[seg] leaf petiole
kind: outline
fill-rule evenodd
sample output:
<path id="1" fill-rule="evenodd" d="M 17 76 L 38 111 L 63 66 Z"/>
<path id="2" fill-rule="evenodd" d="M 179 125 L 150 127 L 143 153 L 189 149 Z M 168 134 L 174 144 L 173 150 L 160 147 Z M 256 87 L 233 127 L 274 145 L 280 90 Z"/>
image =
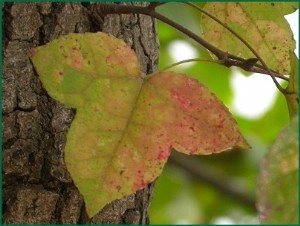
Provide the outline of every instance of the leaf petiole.
<path id="1" fill-rule="evenodd" d="M 185 63 L 196 62 L 202 62 L 215 63 L 221 65 L 223 65 L 221 61 L 219 60 L 206 60 L 198 58 L 193 58 L 189 59 L 177 62 L 170 65 L 160 70 L 161 71 L 165 71 L 171 68 Z"/>

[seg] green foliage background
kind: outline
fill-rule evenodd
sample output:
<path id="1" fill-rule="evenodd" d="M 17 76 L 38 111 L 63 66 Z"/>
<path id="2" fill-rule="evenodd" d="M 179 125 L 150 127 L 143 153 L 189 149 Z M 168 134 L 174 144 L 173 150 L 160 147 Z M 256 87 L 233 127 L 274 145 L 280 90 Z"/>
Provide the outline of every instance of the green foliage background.
<path id="1" fill-rule="evenodd" d="M 162 174 L 156 182 L 154 196 L 151 206 L 150 213 L 151 224 L 162 223 L 174 224 L 179 223 L 198 224 L 213 223 L 221 217 L 228 217 L 234 223 L 257 223 L 257 213 L 254 207 L 250 207 L 246 204 L 228 196 L 215 187 L 202 180 L 197 180 L 181 169 L 173 164 L 169 160 Z M 252 120 L 235 115 L 234 116 L 237 121 L 241 131 L 253 148 L 248 151 L 239 151 L 239 150 L 208 156 L 193 156 L 189 157 L 197 160 L 209 173 L 213 172 L 217 175 L 216 180 L 221 179 L 226 181 L 226 186 L 230 186 L 242 191 L 255 200 L 256 186 L 260 160 L 281 129 L 288 124 L 288 111 L 284 96 L 277 92 L 276 96 L 276 100 L 273 105 L 264 115 L 257 119 Z M 230 84 L 230 79 L 233 73 L 230 69 L 210 63 L 196 63 L 192 66 L 187 68 L 177 67 L 172 68 L 173 71 L 186 73 L 202 82 L 222 100 L 225 105 L 230 106 L 233 100 L 233 94 Z M 187 42 L 192 45 L 197 52 L 198 57 L 207 59 L 211 59 L 207 51 L 189 39 L 181 33 L 177 31 L 165 24 L 158 22 L 157 26 L 159 35 L 160 45 L 160 57 L 159 68 L 161 69 L 173 63 L 170 55 L 167 50 L 168 46 L 172 41 L 179 40 Z M 159 12 L 188 28 L 197 34 L 201 33 L 200 27 L 198 21 L 200 21 L 200 14 L 191 9 L 178 3 L 169 3 L 158 8 Z"/>

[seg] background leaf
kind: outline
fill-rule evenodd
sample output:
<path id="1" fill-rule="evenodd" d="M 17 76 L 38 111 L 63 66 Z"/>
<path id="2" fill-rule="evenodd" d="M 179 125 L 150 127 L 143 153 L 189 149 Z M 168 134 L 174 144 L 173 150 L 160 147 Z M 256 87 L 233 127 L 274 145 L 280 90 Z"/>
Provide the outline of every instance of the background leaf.
<path id="1" fill-rule="evenodd" d="M 112 36 L 101 33 L 94 34 L 71 34 L 34 50 L 32 54 L 32 60 L 46 89 L 52 97 L 77 109 L 76 115 L 67 136 L 67 141 L 65 149 L 65 160 L 69 171 L 76 185 L 84 197 L 89 216 L 93 216 L 108 203 L 143 188 L 159 175 L 173 148 L 187 154 L 206 154 L 217 153 L 234 147 L 247 148 L 248 144 L 239 132 L 229 112 L 208 89 L 195 80 L 174 72 L 157 73 L 145 78 L 139 77 L 137 71 L 138 67 L 135 54 L 121 41 Z"/>
<path id="2" fill-rule="evenodd" d="M 275 70 L 283 74 L 290 74 L 290 50 L 292 53 L 295 49 L 295 42 L 293 39 L 293 34 L 288 23 L 284 17 L 284 15 L 292 13 L 298 8 L 298 2 L 250 2 L 238 2 L 214 3 L 210 2 L 205 5 L 203 9 L 216 17 L 231 28 L 236 32 L 253 47 L 270 68 Z M 254 56 L 246 46 L 237 38 L 221 25 L 205 15 L 204 14 L 201 23 L 203 30 L 203 35 L 205 39 L 219 48 L 230 53 L 246 58 L 252 58 Z"/>
<path id="3" fill-rule="evenodd" d="M 291 122 L 289 126 L 283 130 L 274 143 L 271 148 L 264 157 L 261 163 L 261 172 L 258 181 L 258 194 L 257 192 L 259 216 L 262 223 L 272 224 L 298 224 L 299 218 L 299 188 L 298 177 L 299 173 L 298 171 L 299 167 L 298 162 L 299 158 L 298 151 L 299 146 L 298 139 L 298 132 L 299 128 L 298 121 L 298 115 Z"/>
<path id="4" fill-rule="evenodd" d="M 298 107 L 299 103 L 298 96 L 299 82 L 298 84 L 299 70 L 299 62 L 298 58 L 294 52 L 291 52 L 291 74 L 290 78 L 286 91 L 290 93 L 286 94 L 285 95 L 289 111 L 290 118 L 292 118 L 296 115 L 298 115 Z"/>

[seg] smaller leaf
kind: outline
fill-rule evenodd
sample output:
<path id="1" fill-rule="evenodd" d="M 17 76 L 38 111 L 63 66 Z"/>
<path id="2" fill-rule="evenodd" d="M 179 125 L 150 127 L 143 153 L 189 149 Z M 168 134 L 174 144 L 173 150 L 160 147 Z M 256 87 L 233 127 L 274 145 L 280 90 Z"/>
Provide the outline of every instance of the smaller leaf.
<path id="1" fill-rule="evenodd" d="M 291 122 L 289 126 L 284 129 L 262 160 L 260 169 L 261 171 L 258 179 L 257 202 L 261 223 L 274 224 L 298 224 L 299 202 L 299 185 L 298 180 L 299 173 L 298 171 L 299 167 L 298 163 L 299 157 L 298 150 L 299 146 L 298 137 L 298 132 L 299 128 L 298 123 L 298 115 Z"/>
<path id="2" fill-rule="evenodd" d="M 290 74 L 290 57 L 289 52 L 295 50 L 295 43 L 292 31 L 284 16 L 294 12 L 298 6 L 297 2 L 217 2 L 210 2 L 205 5 L 203 9 L 216 17 L 232 29 L 251 45 L 271 69 L 278 71 L 283 74 Z M 237 38 L 230 32 L 221 25 L 205 15 L 203 15 L 202 24 L 204 38 L 217 47 L 223 50 L 242 57 L 245 58 L 251 58 L 255 57 L 253 53 Z"/>

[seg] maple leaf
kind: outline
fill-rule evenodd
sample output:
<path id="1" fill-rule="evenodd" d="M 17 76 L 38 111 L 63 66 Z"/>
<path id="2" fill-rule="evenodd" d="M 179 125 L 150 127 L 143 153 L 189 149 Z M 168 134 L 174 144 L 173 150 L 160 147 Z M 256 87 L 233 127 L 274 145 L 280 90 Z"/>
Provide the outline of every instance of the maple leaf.
<path id="1" fill-rule="evenodd" d="M 108 203 L 143 188 L 153 181 L 161 172 L 169 156 L 172 149 L 188 154 L 207 154 L 216 153 L 233 148 L 248 148 L 248 144 L 240 133 L 227 108 L 204 86 L 195 80 L 184 75 L 171 72 L 158 72 L 146 77 L 141 77 L 138 61 L 134 52 L 122 41 L 110 35 L 99 32 L 100 33 L 70 34 L 53 41 L 44 46 L 33 49 L 31 58 L 43 84 L 51 97 L 67 105 L 77 109 L 75 118 L 67 135 L 67 141 L 65 149 L 65 161 L 69 172 L 76 185 L 84 198 L 88 215 L 92 217 Z"/>

